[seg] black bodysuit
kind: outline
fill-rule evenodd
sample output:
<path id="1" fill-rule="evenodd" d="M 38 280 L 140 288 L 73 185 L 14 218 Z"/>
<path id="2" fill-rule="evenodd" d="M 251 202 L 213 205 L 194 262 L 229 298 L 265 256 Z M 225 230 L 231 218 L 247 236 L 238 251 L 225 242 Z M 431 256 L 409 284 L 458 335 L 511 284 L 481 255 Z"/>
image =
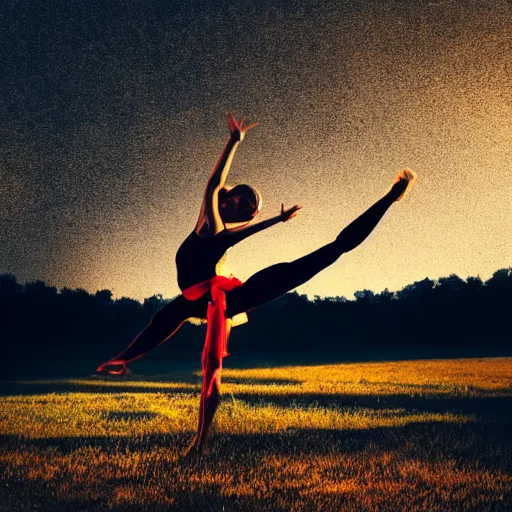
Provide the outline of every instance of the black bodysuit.
<path id="1" fill-rule="evenodd" d="M 198 283 L 208 280 L 216 275 L 216 267 L 218 263 L 223 257 L 228 249 L 242 239 L 237 233 L 229 233 L 225 230 L 212 237 L 201 237 L 194 231 L 186 238 L 176 253 L 176 261 L 178 284 L 182 291 Z"/>

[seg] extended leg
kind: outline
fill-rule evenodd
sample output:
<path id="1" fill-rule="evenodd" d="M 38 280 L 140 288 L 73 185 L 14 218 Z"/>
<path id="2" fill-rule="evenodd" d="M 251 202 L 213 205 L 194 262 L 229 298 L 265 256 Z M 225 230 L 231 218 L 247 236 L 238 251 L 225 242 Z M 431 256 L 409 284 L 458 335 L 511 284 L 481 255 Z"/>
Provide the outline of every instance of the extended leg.
<path id="1" fill-rule="evenodd" d="M 110 360 L 99 367 L 97 371 L 99 373 L 121 374 L 126 370 L 126 364 L 131 362 L 145 355 L 148 351 L 164 342 L 171 337 L 188 318 L 197 314 L 194 310 L 198 305 L 186 299 L 181 295 L 154 315 L 148 326 L 140 333 L 137 336 L 127 348 L 116 357 Z"/>
<path id="2" fill-rule="evenodd" d="M 318 273 L 332 264 L 344 253 L 353 249 L 363 242 L 373 230 L 391 205 L 402 195 L 408 184 L 400 181 L 381 199 L 343 230 L 334 241 L 307 255 L 292 262 L 276 264 L 260 271 L 249 278 L 244 285 L 227 293 L 227 316 L 232 316 L 241 312 L 247 311 L 276 298 L 306 282 Z"/>

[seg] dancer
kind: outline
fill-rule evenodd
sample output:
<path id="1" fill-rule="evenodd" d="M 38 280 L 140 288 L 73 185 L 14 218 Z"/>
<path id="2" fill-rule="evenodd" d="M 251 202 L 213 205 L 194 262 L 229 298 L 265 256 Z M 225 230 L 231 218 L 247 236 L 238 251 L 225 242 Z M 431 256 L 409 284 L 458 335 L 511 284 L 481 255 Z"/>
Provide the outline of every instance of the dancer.
<path id="1" fill-rule="evenodd" d="M 262 200 L 260 193 L 253 187 L 245 184 L 240 184 L 233 187 L 226 186 L 226 179 L 235 153 L 240 142 L 244 140 L 246 132 L 257 124 L 243 126 L 245 118 L 238 122 L 231 114 L 227 113 L 230 136 L 208 180 L 196 225 L 194 229 L 181 245 L 176 254 L 176 261 L 178 284 L 182 292 L 195 285 L 221 274 L 227 250 L 249 236 L 281 222 L 285 222 L 296 216 L 302 206 L 296 205 L 285 210 L 283 203 L 279 215 L 256 224 L 249 224 L 261 210 Z M 184 322 L 192 318 L 206 319 L 206 308 L 211 297 L 207 294 L 198 302 L 188 300 L 183 293 L 155 314 L 150 323 L 121 354 L 101 365 L 97 370 L 98 374 L 125 375 L 131 373 L 126 365 L 143 356 L 151 349 L 169 339 Z M 225 224 L 233 224 L 237 226 L 228 228 Z"/>
<path id="2" fill-rule="evenodd" d="M 196 227 L 183 243 L 176 256 L 179 286 L 183 293 L 155 314 L 147 328 L 142 331 L 127 349 L 118 356 L 98 368 L 98 373 L 122 374 L 127 372 L 126 364 L 142 356 L 152 348 L 169 339 L 186 320 L 193 317 L 208 318 L 207 337 L 202 355 L 203 383 L 200 406 L 198 432 L 188 450 L 188 454 L 201 452 L 209 429 L 220 400 L 220 372 L 223 356 L 227 354 L 227 340 L 230 328 L 230 319 L 270 301 L 299 286 L 333 263 L 344 253 L 353 249 L 366 239 L 392 204 L 402 198 L 409 185 L 416 177 L 408 168 L 397 175 L 390 190 L 378 201 L 340 233 L 334 241 L 295 261 L 273 265 L 256 273 L 244 283 L 232 277 L 219 276 L 217 265 L 222 259 L 227 249 L 247 237 L 281 221 L 286 221 L 296 216 L 301 207 L 297 205 L 286 210 L 282 204 L 280 216 L 252 225 L 247 225 L 260 211 L 262 201 L 258 191 L 247 185 L 238 185 L 232 188 L 225 187 L 225 181 L 236 149 L 248 130 L 255 125 L 243 126 L 244 119 L 239 123 L 228 113 L 230 137 L 208 181 Z M 228 229 L 225 224 L 234 222 L 245 223 L 242 227 Z"/>

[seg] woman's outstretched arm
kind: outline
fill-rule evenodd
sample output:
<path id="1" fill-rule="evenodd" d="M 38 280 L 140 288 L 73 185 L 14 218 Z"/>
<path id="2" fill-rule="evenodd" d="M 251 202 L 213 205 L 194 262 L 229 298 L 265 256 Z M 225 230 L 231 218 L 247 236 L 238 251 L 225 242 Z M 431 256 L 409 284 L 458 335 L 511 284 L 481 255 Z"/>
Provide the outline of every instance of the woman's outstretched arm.
<path id="1" fill-rule="evenodd" d="M 239 144 L 244 138 L 246 132 L 256 124 L 253 124 L 243 127 L 244 118 L 239 122 L 228 112 L 227 116 L 230 132 L 230 136 L 217 162 L 212 171 L 207 183 L 200 212 L 196 226 L 196 232 L 204 236 L 213 236 L 224 230 L 224 224 L 219 213 L 218 206 L 218 193 L 224 187 L 232 162 L 234 155 Z"/>
<path id="2" fill-rule="evenodd" d="M 284 204 L 282 204 L 280 215 L 271 218 L 257 223 L 239 228 L 234 228 L 224 232 L 221 236 L 227 236 L 233 239 L 233 243 L 237 243 L 254 234 L 266 229 L 279 223 L 288 221 L 290 219 L 295 217 L 302 206 L 296 205 L 288 209 L 284 210 Z"/>

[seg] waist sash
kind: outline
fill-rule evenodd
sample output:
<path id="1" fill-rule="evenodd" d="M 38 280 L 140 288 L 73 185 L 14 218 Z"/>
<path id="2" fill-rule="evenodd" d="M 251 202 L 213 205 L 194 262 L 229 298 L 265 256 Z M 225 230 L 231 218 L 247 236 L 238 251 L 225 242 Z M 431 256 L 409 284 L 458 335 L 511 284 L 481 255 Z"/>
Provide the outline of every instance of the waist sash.
<path id="1" fill-rule="evenodd" d="M 209 291 L 213 299 L 208 303 L 207 316 L 207 330 L 205 342 L 202 354 L 203 390 L 207 397 L 211 395 L 213 387 L 213 383 L 217 380 L 220 387 L 220 374 L 222 367 L 222 359 L 229 354 L 227 350 L 227 321 L 225 316 L 226 304 L 226 297 L 225 292 L 236 288 L 244 284 L 235 277 L 215 276 L 215 277 L 192 286 L 183 291 L 183 296 L 189 300 L 197 300 Z"/>

